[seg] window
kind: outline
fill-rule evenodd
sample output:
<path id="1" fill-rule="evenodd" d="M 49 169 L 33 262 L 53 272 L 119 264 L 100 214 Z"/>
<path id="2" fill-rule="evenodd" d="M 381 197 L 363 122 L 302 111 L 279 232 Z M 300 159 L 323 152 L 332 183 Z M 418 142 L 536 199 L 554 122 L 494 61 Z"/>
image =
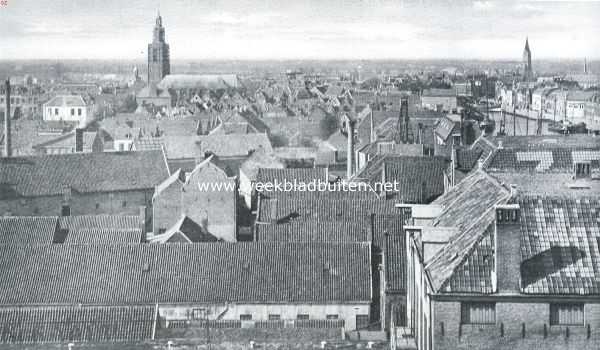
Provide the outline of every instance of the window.
<path id="1" fill-rule="evenodd" d="M 124 145 L 125 144 L 121 143 L 119 145 L 119 151 L 122 151 L 120 152 L 124 151 Z"/>
<path id="2" fill-rule="evenodd" d="M 58 115 L 59 113 L 59 109 L 57 108 L 55 108 L 55 115 Z"/>
<path id="3" fill-rule="evenodd" d="M 73 108 L 71 108 L 70 112 L 72 117 L 73 116 L 75 115 L 75 109 Z"/>
<path id="4" fill-rule="evenodd" d="M 122 207 L 125 208 L 127 207 L 127 202 L 126 201 L 122 201 Z"/>
<path id="5" fill-rule="evenodd" d="M 205 319 L 207 315 L 206 314 L 206 310 L 202 308 L 197 308 L 199 309 L 193 309 L 192 312 L 192 319 L 196 320 Z"/>
<path id="6" fill-rule="evenodd" d="M 100 207 L 100 204 L 98 203 L 97 204 L 96 202 L 95 207 L 97 211 Z"/>
<path id="7" fill-rule="evenodd" d="M 279 314 L 269 314 L 268 316 L 268 320 L 271 321 L 277 321 L 281 319 L 281 318 Z"/>
<path id="8" fill-rule="evenodd" d="M 82 114 L 82 109 L 80 108 L 78 108 L 77 111 L 78 116 L 81 116 Z"/>
<path id="9" fill-rule="evenodd" d="M 63 205 L 61 209 L 61 216 L 70 216 L 71 214 L 71 210 L 69 205 Z"/>
<path id="10" fill-rule="evenodd" d="M 589 163 L 576 163 L 574 164 L 575 172 L 575 177 L 578 178 L 586 177 L 590 177 L 591 168 L 591 164 Z"/>
<path id="11" fill-rule="evenodd" d="M 550 325 L 577 325 L 584 326 L 584 304 L 576 303 L 566 303 L 562 304 L 550 304 Z"/>
<path id="12" fill-rule="evenodd" d="M 252 319 L 252 315 L 250 314 L 241 314 L 240 316 L 240 320 L 243 321 L 251 321 Z"/>
<path id="13" fill-rule="evenodd" d="M 357 330 L 364 329 L 368 328 L 369 324 L 369 315 L 356 315 L 356 328 Z"/>
<path id="14" fill-rule="evenodd" d="M 336 314 L 328 314 L 327 316 L 326 314 L 326 319 L 331 320 L 336 320 L 340 317 Z"/>
<path id="15" fill-rule="evenodd" d="M 298 320 L 308 320 L 310 318 L 308 314 L 298 314 L 297 317 Z"/>
<path id="16" fill-rule="evenodd" d="M 469 302 L 461 304 L 461 324 L 495 324 L 496 320 L 495 309 L 495 303 L 472 303 Z"/>

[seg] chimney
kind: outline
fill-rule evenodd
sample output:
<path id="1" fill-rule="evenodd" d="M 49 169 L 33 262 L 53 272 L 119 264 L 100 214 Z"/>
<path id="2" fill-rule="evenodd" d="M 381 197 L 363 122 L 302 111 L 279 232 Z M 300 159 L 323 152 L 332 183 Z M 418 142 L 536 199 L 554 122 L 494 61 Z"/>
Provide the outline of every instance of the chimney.
<path id="1" fill-rule="evenodd" d="M 4 157 L 12 157 L 11 138 L 11 124 L 10 126 L 11 118 L 10 93 L 10 80 L 8 77 L 5 83 L 6 99 L 6 106 L 4 116 L 5 114 L 4 129 L 5 141 L 4 146 L 5 150 L 4 151 Z"/>
<path id="2" fill-rule="evenodd" d="M 79 153 L 83 152 L 83 146 L 84 148 L 83 141 L 83 129 L 79 128 L 76 128 L 75 131 L 75 152 Z"/>
<path id="3" fill-rule="evenodd" d="M 350 179 L 353 174 L 353 169 L 354 147 L 354 128 L 353 121 L 350 117 L 346 115 L 347 135 L 347 178 Z"/>
<path id="4" fill-rule="evenodd" d="M 520 228 L 520 206 L 517 204 L 496 205 L 496 218 L 494 240 L 495 238 L 495 267 L 496 283 L 495 290 L 500 293 L 504 292 L 509 293 L 519 293 L 521 285 L 520 280 L 521 273 L 520 268 L 521 261 L 520 240 L 521 233 Z"/>
<path id="5" fill-rule="evenodd" d="M 142 242 L 145 242 L 146 240 L 146 206 L 140 206 L 139 209 L 139 222 L 140 228 L 142 232 Z"/>

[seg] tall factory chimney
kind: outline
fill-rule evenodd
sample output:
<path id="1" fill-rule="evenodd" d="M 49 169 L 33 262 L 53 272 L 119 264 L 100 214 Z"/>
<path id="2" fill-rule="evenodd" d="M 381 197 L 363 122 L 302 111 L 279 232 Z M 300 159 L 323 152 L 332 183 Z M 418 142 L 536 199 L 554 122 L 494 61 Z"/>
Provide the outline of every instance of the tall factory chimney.
<path id="1" fill-rule="evenodd" d="M 4 125 L 4 149 L 5 147 L 4 157 L 8 157 L 12 156 L 11 141 L 11 128 L 10 121 L 11 123 L 10 94 L 10 81 L 8 77 L 5 83 L 6 101 L 6 107 L 4 115 L 5 116 Z"/>

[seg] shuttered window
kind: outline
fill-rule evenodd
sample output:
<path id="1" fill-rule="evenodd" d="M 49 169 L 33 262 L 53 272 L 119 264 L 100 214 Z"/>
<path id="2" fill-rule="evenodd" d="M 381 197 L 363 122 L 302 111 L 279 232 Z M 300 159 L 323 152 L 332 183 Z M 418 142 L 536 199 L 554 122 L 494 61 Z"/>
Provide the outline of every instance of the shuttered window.
<path id="1" fill-rule="evenodd" d="M 563 303 L 561 304 L 550 304 L 550 325 L 584 325 L 584 304 L 574 303 Z"/>
<path id="2" fill-rule="evenodd" d="M 461 324 L 495 324 L 496 322 L 495 303 L 481 303 L 470 302 L 468 303 L 461 303 Z"/>

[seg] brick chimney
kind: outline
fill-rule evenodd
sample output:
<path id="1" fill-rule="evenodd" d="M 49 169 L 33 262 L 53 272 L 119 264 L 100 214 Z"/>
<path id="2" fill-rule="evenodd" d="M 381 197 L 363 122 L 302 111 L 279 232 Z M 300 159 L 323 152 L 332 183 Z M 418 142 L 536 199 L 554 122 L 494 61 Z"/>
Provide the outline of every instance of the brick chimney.
<path id="1" fill-rule="evenodd" d="M 4 125 L 4 156 L 7 157 L 12 157 L 11 136 L 11 117 L 10 94 L 10 81 L 8 77 L 5 83 L 6 101 L 6 106 L 4 116 L 5 116 Z"/>
<path id="2" fill-rule="evenodd" d="M 347 137 L 347 178 L 350 179 L 353 174 L 353 169 L 354 147 L 354 121 L 346 114 Z"/>
<path id="3" fill-rule="evenodd" d="M 494 236 L 495 244 L 495 257 L 496 291 L 500 293 L 519 293 L 521 285 L 520 280 L 520 265 L 521 261 L 520 240 L 520 208 L 518 204 L 496 205 L 496 219 Z"/>

